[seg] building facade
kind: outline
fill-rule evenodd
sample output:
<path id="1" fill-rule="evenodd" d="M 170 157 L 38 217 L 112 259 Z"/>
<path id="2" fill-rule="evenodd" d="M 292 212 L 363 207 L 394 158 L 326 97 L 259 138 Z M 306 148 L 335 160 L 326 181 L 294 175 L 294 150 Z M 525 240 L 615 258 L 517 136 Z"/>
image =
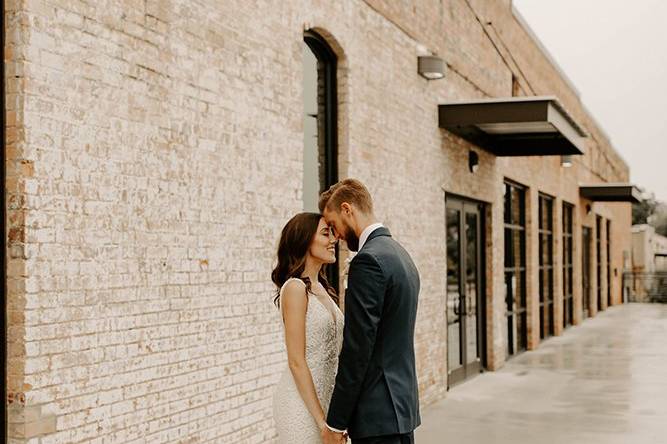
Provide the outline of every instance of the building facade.
<path id="1" fill-rule="evenodd" d="M 624 282 L 623 287 L 629 301 L 634 302 L 667 302 L 667 237 L 657 234 L 653 226 L 646 224 L 632 225 L 632 248 L 631 252 L 632 266 L 631 270 L 624 274 Z"/>
<path id="2" fill-rule="evenodd" d="M 257 1 L 108 0 L 102 1 L 32 0 L 5 3 L 7 263 L 7 378 L 9 443 L 152 442 L 271 442 L 274 437 L 270 396 L 287 360 L 270 277 L 280 229 L 294 213 L 311 208 L 319 190 L 341 178 L 356 177 L 370 187 L 378 216 L 413 256 L 422 280 L 416 335 L 417 360 L 422 406 L 446 397 L 447 388 L 483 371 L 497 370 L 510 358 L 621 302 L 623 260 L 631 250 L 631 208 L 624 196 L 629 170 L 576 92 L 507 0 L 336 1 Z M 489 127 L 476 122 L 489 144 L 476 142 L 442 127 L 444 104 L 498 99 L 523 108 L 522 97 L 556 96 L 545 105 L 559 120 L 557 136 L 575 141 L 583 154 L 572 156 L 571 168 L 557 151 L 544 155 L 552 139 L 521 144 L 527 151 L 504 155 L 493 148 L 527 132 L 512 125 Z M 430 81 L 418 74 L 418 57 L 435 54 L 445 62 L 444 78 Z M 607 184 L 617 187 L 609 193 L 581 191 Z M 344 265 L 334 271 L 344 292 Z M 349 256 L 341 247 L 339 264 Z"/>
<path id="3" fill-rule="evenodd" d="M 632 270 L 635 272 L 651 273 L 656 272 L 667 272 L 667 237 L 661 235 L 656 233 L 655 228 L 647 224 L 632 225 Z"/>

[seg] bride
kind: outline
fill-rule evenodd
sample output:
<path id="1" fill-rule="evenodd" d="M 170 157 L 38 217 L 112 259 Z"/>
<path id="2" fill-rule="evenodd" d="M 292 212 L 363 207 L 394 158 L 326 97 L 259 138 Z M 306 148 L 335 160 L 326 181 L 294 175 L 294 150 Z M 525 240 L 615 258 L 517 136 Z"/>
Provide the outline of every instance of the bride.
<path id="1" fill-rule="evenodd" d="M 326 415 L 333 390 L 343 336 L 343 315 L 338 306 L 338 296 L 325 277 L 324 264 L 335 263 L 335 237 L 321 215 L 314 213 L 299 213 L 288 222 L 282 231 L 278 249 L 278 263 L 272 273 L 272 280 L 278 289 L 274 302 L 281 311 L 288 365 L 278 383 L 273 400 L 273 409 L 279 443 L 321 443 L 321 431 L 326 425 Z"/>

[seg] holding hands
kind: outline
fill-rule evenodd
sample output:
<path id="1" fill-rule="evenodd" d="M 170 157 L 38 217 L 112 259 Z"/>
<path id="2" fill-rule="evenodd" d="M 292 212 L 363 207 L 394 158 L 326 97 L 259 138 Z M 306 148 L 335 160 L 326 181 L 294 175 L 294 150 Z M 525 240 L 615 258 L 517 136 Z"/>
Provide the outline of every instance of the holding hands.
<path id="1" fill-rule="evenodd" d="M 330 430 L 325 426 L 322 430 L 322 442 L 325 444 L 345 444 L 347 441 L 347 434 L 343 433 L 338 433 Z"/>
<path id="2" fill-rule="evenodd" d="M 321 424 L 321 436 L 323 444 L 346 444 L 348 437 L 347 433 L 341 433 L 335 432 L 329 429 L 325 424 Z"/>

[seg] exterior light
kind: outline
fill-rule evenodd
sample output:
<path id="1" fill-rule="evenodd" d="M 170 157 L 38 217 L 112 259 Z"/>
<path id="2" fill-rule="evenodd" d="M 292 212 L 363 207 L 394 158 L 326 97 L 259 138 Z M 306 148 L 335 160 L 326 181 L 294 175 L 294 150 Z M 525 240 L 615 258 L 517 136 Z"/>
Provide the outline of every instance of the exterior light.
<path id="1" fill-rule="evenodd" d="M 478 128 L 488 134 L 497 135 L 528 134 L 543 133 L 557 134 L 558 130 L 554 126 L 547 122 L 506 122 L 502 123 L 482 123 L 475 125 Z"/>
<path id="2" fill-rule="evenodd" d="M 586 213 L 587 215 L 591 214 L 592 210 L 592 208 L 590 204 L 586 204 L 585 209 L 586 209 Z"/>
<path id="3" fill-rule="evenodd" d="M 469 151 L 469 159 L 468 163 L 469 165 L 469 169 L 471 173 L 475 173 L 478 170 L 479 166 L 479 159 L 478 154 L 474 151 L 470 150 L 472 151 Z"/>
<path id="4" fill-rule="evenodd" d="M 428 80 L 432 80 L 439 79 L 444 77 L 444 61 L 440 57 L 434 56 L 428 56 L 424 55 L 418 57 L 418 72 L 420 75 Z"/>
<path id="5" fill-rule="evenodd" d="M 572 155 L 562 155 L 561 158 L 561 166 L 565 168 L 568 168 L 572 166 L 573 164 L 573 160 Z"/>

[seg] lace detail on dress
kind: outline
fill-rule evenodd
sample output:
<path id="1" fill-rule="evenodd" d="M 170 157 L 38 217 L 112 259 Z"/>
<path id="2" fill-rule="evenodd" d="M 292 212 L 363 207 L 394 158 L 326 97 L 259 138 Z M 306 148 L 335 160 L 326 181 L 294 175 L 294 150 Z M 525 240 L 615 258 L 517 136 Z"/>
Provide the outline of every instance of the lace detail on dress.
<path id="1" fill-rule="evenodd" d="M 312 376 L 316 392 L 326 416 L 334 387 L 338 363 L 338 356 L 342 347 L 343 333 L 343 315 L 339 308 L 331 301 L 335 314 L 335 322 L 331 312 L 315 295 L 309 294 L 306 317 L 306 338 L 305 357 Z M 290 369 L 286 367 L 274 393 L 273 403 L 274 417 L 278 434 L 278 443 L 302 443 L 307 444 L 321 443 L 320 432 L 314 419 L 306 408 L 294 382 Z M 279 292 L 281 296 L 285 286 L 292 278 L 285 283 Z M 282 307 L 280 313 L 280 321 L 282 326 Z"/>

